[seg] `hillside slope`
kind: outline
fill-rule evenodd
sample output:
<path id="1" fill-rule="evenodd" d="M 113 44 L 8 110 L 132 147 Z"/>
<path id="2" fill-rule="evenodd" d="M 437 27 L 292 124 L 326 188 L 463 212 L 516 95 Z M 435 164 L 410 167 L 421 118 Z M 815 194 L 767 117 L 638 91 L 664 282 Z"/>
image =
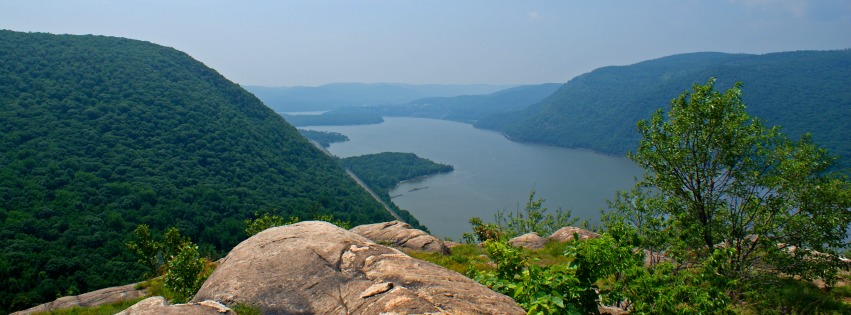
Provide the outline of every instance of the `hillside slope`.
<path id="1" fill-rule="evenodd" d="M 201 245 L 207 253 L 224 252 L 245 238 L 243 221 L 257 211 L 277 209 L 277 213 L 308 218 L 324 212 L 357 224 L 393 219 L 345 174 L 337 162 L 315 148 L 284 120 L 249 93 L 183 52 L 145 42 L 111 37 L 57 35 L 0 31 L 0 223 L 0 314 L 34 305 L 62 295 L 75 294 L 138 279 L 143 269 L 123 246 L 134 226 L 144 223 L 159 231 L 174 225 Z"/>
<path id="2" fill-rule="evenodd" d="M 638 120 L 648 118 L 656 109 L 669 107 L 670 101 L 696 83 L 704 84 L 709 77 L 717 77 L 719 89 L 727 89 L 737 81 L 743 82 L 743 98 L 751 114 L 765 120 L 766 124 L 783 126 L 783 132 L 795 139 L 809 131 L 815 141 L 833 153 L 841 156 L 840 167 L 851 167 L 851 130 L 848 123 L 851 109 L 851 50 L 835 51 L 807 51 L 776 53 L 760 55 L 710 53 L 681 54 L 625 66 L 604 67 L 574 78 L 545 100 L 522 111 L 490 116 L 477 122 L 476 126 L 500 131 L 513 140 L 577 148 L 584 148 L 611 154 L 621 155 L 636 147 L 639 139 L 635 125 Z"/>

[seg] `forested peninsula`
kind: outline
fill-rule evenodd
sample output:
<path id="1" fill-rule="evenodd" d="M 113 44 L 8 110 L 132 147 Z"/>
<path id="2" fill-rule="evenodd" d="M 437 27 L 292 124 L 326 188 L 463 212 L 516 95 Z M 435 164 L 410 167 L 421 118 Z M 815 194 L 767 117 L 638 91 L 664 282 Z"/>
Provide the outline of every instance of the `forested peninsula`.
<path id="1" fill-rule="evenodd" d="M 0 31 L 0 210 L 0 313 L 21 309 L 56 298 L 138 280 L 144 270 L 124 245 L 137 225 L 146 224 L 158 232 L 174 226 L 201 246 L 201 251 L 215 258 L 246 238 L 243 221 L 258 212 L 275 209 L 276 213 L 307 218 L 326 213 L 356 225 L 394 219 L 347 176 L 338 161 L 321 153 L 284 120 L 247 91 L 183 52 L 142 41 L 100 36 L 80 36 Z"/>

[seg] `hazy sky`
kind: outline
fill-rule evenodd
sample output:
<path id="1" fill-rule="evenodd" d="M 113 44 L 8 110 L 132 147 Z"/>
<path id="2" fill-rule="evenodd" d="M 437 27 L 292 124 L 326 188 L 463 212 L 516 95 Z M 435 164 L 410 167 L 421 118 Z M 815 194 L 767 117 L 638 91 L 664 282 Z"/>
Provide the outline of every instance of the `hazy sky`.
<path id="1" fill-rule="evenodd" d="M 467 83 L 516 84 L 560 82 L 602 66 L 623 65 L 679 53 L 702 51 L 757 53 L 796 50 L 823 50 L 851 48 L 851 0 L 592 0 L 512 1 L 490 0 L 249 1 L 173 0 L 88 0 L 84 1 L 0 0 L 0 29 L 66 34 L 91 34 L 117 36 L 148 41 L 182 50 L 239 84 L 272 86 L 317 85 L 334 82 Z"/>

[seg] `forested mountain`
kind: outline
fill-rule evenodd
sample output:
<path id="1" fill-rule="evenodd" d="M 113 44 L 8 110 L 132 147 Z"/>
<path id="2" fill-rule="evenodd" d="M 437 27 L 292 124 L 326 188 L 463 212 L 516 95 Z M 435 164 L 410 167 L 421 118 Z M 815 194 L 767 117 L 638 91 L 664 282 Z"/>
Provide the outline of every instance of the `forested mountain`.
<path id="1" fill-rule="evenodd" d="M 273 111 L 248 92 L 181 51 L 145 42 L 112 37 L 57 35 L 0 31 L 0 234 L 0 314 L 68 295 L 138 280 L 144 269 L 123 245 L 138 224 L 147 224 L 159 232 L 174 225 L 209 253 L 224 252 L 245 238 L 243 221 L 254 213 L 274 209 L 289 215 L 307 218 L 326 213 L 355 224 L 392 220 L 382 207 L 346 175 L 338 162 L 320 152 Z"/>
<path id="2" fill-rule="evenodd" d="M 561 84 L 549 83 L 550 84 L 530 85 L 520 86 L 498 91 L 487 95 L 466 95 L 451 97 L 433 97 L 420 99 L 404 104 L 396 106 L 381 106 L 380 113 L 385 116 L 400 116 L 432 118 L 469 122 L 473 122 L 483 117 L 493 114 L 521 110 L 532 104 L 536 103 L 549 96 L 559 88 Z"/>
<path id="3" fill-rule="evenodd" d="M 431 84 L 419 85 L 384 83 L 367 84 L 363 83 L 334 83 L 315 87 L 275 87 L 245 86 L 246 89 L 254 94 L 277 112 L 312 111 L 318 111 L 329 110 L 343 107 L 384 105 L 391 104 L 400 104 L 427 97 L 448 97 L 462 95 L 488 94 L 509 87 L 507 86 L 478 84 L 474 85 L 449 85 Z"/>
<path id="4" fill-rule="evenodd" d="M 475 126 L 501 131 L 512 140 L 586 149 L 620 155 L 635 148 L 638 142 L 636 121 L 647 118 L 657 109 L 669 106 L 670 101 L 696 83 L 703 84 L 711 77 L 716 77 L 719 90 L 730 88 L 737 80 L 743 82 L 743 98 L 750 114 L 764 119 L 767 125 L 780 125 L 785 133 L 795 139 L 808 132 L 812 134 L 814 141 L 833 153 L 841 156 L 840 167 L 851 168 L 851 123 L 851 50 L 835 51 L 805 51 L 776 53 L 761 55 L 710 53 L 697 53 L 676 55 L 626 66 L 604 67 L 570 80 L 551 96 L 525 110 L 492 116 L 478 121 Z"/>

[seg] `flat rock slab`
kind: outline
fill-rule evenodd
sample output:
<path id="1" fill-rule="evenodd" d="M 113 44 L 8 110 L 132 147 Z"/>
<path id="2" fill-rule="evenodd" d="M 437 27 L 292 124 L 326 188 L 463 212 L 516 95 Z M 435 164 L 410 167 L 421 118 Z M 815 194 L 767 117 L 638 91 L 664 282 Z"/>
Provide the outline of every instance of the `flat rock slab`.
<path id="1" fill-rule="evenodd" d="M 142 290 L 136 289 L 137 283 L 122 286 L 106 288 L 74 296 L 65 296 L 51 302 L 46 303 L 21 311 L 11 314 L 19 315 L 32 314 L 42 312 L 46 312 L 77 307 L 91 307 L 140 298 L 146 295 L 146 290 Z"/>
<path id="2" fill-rule="evenodd" d="M 414 229 L 411 225 L 397 220 L 395 221 L 381 223 L 362 225 L 352 228 L 350 231 L 360 235 L 380 244 L 391 244 L 400 248 L 420 251 L 435 252 L 449 254 L 449 249 L 442 240 L 419 229 Z"/>
<path id="3" fill-rule="evenodd" d="M 398 250 L 379 245 L 359 235 L 325 222 L 311 221 L 266 230 L 241 243 L 232 250 L 203 285 L 192 301 L 214 300 L 229 305 L 241 303 L 256 307 L 266 314 L 526 314 L 510 297 L 497 293 L 462 275 L 430 263 L 411 258 Z"/>
<path id="4" fill-rule="evenodd" d="M 127 309 L 115 315 L 235 315 L 236 313 L 220 303 L 213 301 L 204 301 L 196 303 L 178 304 L 171 305 L 162 297 L 156 296 L 141 301 Z"/>

